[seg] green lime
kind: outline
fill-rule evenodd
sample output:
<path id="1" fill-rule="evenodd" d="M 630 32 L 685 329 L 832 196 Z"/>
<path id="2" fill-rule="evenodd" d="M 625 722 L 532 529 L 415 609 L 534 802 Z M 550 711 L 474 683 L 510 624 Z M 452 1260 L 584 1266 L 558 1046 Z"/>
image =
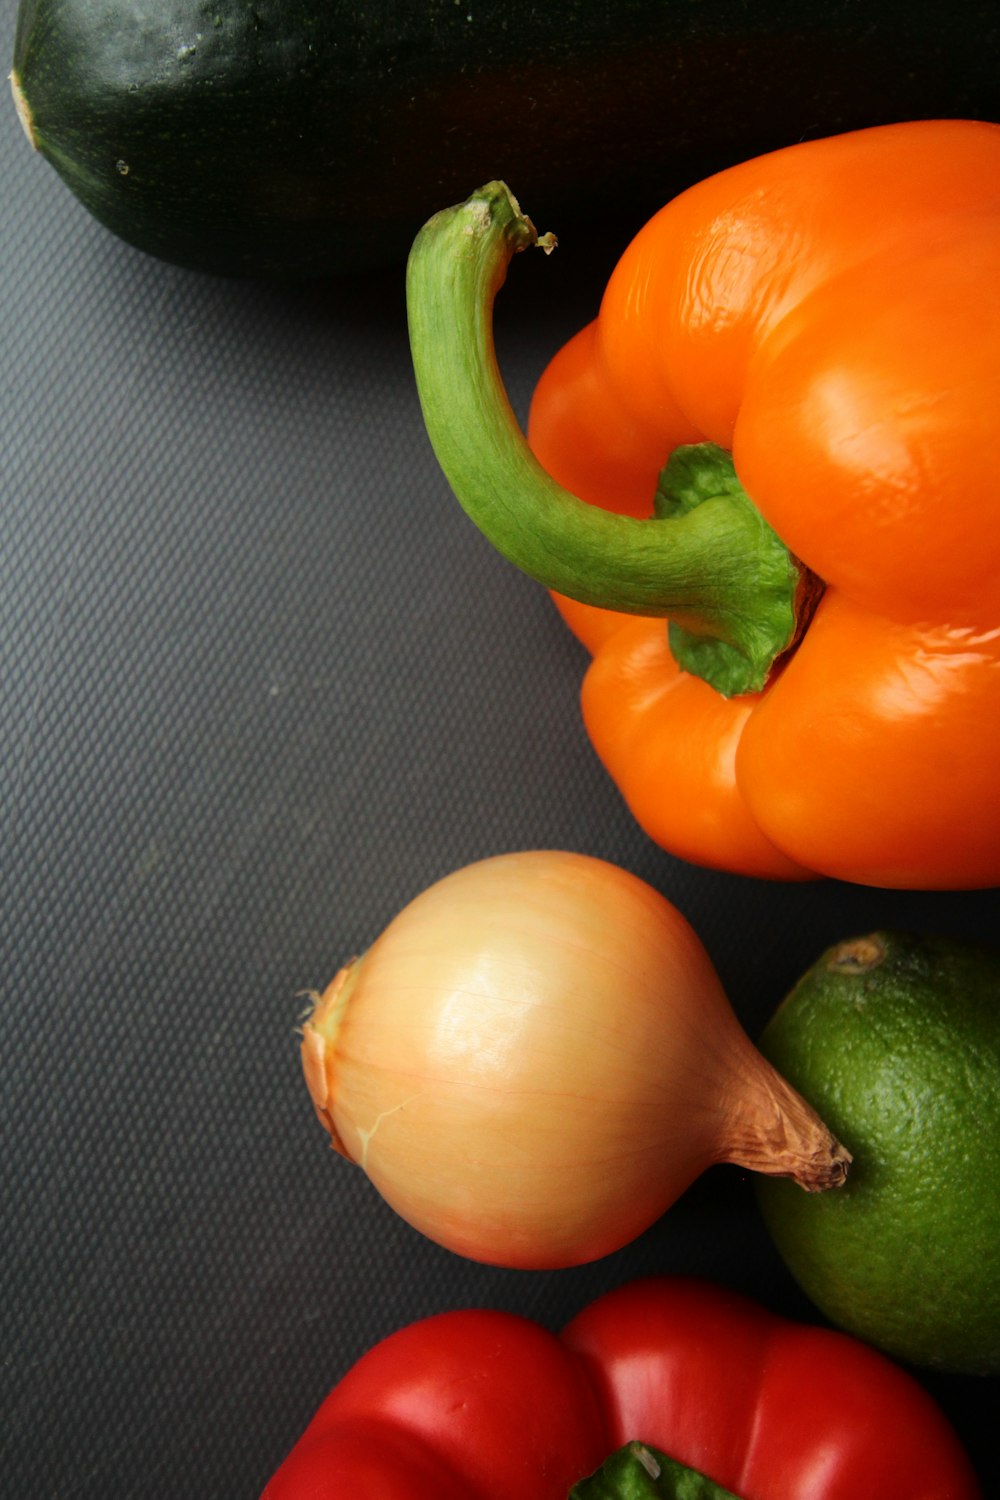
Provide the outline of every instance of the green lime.
<path id="1" fill-rule="evenodd" d="M 854 1157 L 845 1186 L 810 1196 L 785 1180 L 760 1178 L 758 1190 L 763 1215 L 780 1253 L 803 1290 L 832 1322 L 908 1362 L 962 1373 L 1000 1373 L 1000 957 L 956 940 L 878 933 L 832 947 L 794 988 L 765 1029 L 760 1048 L 790 1083 L 805 1096 Z"/>

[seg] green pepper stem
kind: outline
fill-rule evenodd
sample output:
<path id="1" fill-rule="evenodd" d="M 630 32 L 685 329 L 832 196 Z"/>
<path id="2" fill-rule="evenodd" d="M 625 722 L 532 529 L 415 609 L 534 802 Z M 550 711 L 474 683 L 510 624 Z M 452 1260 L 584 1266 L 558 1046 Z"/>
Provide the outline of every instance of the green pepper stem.
<path id="1" fill-rule="evenodd" d="M 731 1492 L 724 1489 L 702 1473 L 682 1464 L 649 1445 L 633 1441 L 613 1454 L 596 1473 L 574 1486 L 568 1500 L 740 1500 Z"/>
<path id="2" fill-rule="evenodd" d="M 685 668 L 705 678 L 726 695 L 760 690 L 776 658 L 797 639 L 808 576 L 738 486 L 648 519 L 622 516 L 585 503 L 555 482 L 534 457 L 507 398 L 497 363 L 493 337 L 493 304 L 515 253 L 534 245 L 551 250 L 552 236 L 539 236 L 503 182 L 494 182 L 431 219 L 415 239 L 407 269 L 407 296 L 412 358 L 427 431 L 444 474 L 468 515 L 507 559 L 546 587 L 588 604 L 672 620 L 671 646 Z"/>

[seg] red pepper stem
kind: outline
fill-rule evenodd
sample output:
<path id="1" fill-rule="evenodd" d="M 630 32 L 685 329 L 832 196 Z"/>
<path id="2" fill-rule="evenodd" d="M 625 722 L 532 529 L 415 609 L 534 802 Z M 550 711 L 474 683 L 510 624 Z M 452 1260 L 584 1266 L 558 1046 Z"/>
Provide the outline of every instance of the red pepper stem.
<path id="1" fill-rule="evenodd" d="M 586 603 L 640 615 L 668 617 L 684 630 L 670 641 L 693 641 L 697 648 L 682 664 L 728 695 L 762 688 L 775 659 L 796 641 L 803 596 L 803 571 L 738 486 L 648 519 L 622 516 L 585 503 L 557 484 L 533 456 L 504 390 L 493 343 L 493 304 L 515 252 L 534 245 L 551 250 L 552 236 L 539 236 L 503 182 L 494 182 L 431 219 L 414 241 L 406 276 L 412 357 L 427 430 L 444 474 L 467 513 L 506 558 L 546 587 Z"/>
<path id="2" fill-rule="evenodd" d="M 726 1490 L 699 1471 L 690 1468 L 649 1445 L 639 1442 L 631 1442 L 612 1455 L 595 1474 L 575 1485 L 568 1500 L 740 1500 L 731 1492 Z"/>

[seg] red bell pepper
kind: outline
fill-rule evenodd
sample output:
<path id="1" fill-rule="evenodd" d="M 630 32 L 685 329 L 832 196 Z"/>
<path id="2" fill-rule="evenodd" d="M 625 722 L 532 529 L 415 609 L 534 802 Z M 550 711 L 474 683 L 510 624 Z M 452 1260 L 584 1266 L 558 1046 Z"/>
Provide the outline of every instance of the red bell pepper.
<path id="1" fill-rule="evenodd" d="M 911 1376 L 866 1345 L 844 1334 L 785 1320 L 737 1294 L 697 1280 L 663 1277 L 632 1282 L 590 1303 L 558 1337 L 525 1318 L 498 1311 L 452 1311 L 411 1324 L 371 1348 L 332 1391 L 264 1492 L 263 1500 L 565 1500 L 573 1486 L 626 1447 L 601 1476 L 573 1492 L 581 1496 L 736 1496 L 743 1500 L 976 1500 L 982 1495 L 970 1462 L 942 1411 Z M 685 1466 L 684 1487 L 671 1487 L 675 1472 L 662 1454 Z"/>

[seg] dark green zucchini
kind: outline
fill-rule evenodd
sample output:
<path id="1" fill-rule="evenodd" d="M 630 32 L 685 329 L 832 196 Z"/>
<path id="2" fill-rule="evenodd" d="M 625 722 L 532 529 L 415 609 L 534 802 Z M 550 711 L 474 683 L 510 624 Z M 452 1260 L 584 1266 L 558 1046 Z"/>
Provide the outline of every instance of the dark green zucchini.
<path id="1" fill-rule="evenodd" d="M 688 181 L 737 159 L 799 139 L 895 119 L 948 115 L 994 119 L 1000 111 L 1000 7 L 987 0 L 574 0 L 552 3 L 420 0 L 21 0 L 12 80 L 27 135 L 92 213 L 123 238 L 156 256 L 226 273 L 326 274 L 401 257 L 423 219 L 491 178 L 505 177 L 530 210 L 550 222 L 608 213 L 623 205 L 636 222 Z"/>

